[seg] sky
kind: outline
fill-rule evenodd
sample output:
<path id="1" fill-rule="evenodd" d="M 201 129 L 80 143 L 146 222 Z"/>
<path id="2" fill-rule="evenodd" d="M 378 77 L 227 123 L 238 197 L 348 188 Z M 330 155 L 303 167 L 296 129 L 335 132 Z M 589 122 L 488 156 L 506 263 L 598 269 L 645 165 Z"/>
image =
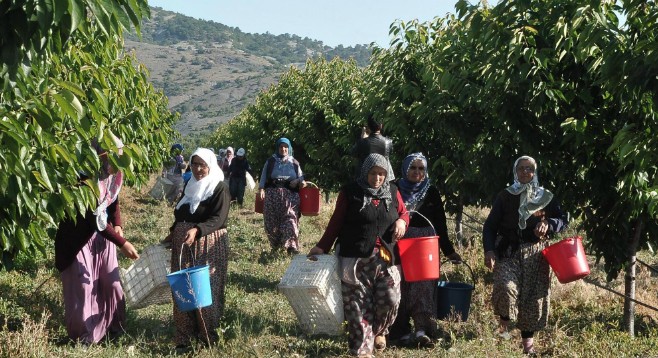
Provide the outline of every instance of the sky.
<path id="1" fill-rule="evenodd" d="M 309 0 L 149 0 L 149 5 L 180 13 L 195 18 L 214 21 L 232 27 L 238 27 L 241 31 L 249 33 L 270 33 L 276 35 L 287 33 L 322 41 L 326 45 L 334 47 L 340 44 L 346 47 L 374 42 L 381 47 L 388 47 L 390 38 L 388 33 L 390 24 L 397 20 L 408 21 L 414 19 L 424 22 L 431 20 L 435 17 L 443 17 L 449 12 L 455 13 L 454 6 L 456 0 Z"/>

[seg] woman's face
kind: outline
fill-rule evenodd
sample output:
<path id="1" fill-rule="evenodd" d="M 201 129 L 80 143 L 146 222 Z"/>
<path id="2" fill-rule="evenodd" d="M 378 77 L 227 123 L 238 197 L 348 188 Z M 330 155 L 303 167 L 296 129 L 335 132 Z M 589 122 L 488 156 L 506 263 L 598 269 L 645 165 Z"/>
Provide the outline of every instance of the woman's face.
<path id="1" fill-rule="evenodd" d="M 387 172 L 384 168 L 377 166 L 373 166 L 368 173 L 368 183 L 371 188 L 377 189 L 382 186 L 386 178 Z"/>
<path id="2" fill-rule="evenodd" d="M 278 151 L 279 149 L 279 154 L 283 156 L 287 156 L 289 151 L 288 146 L 287 144 L 283 143 L 282 142 L 279 146 Z"/>
<path id="3" fill-rule="evenodd" d="M 424 180 L 425 178 L 426 169 L 424 165 L 422 160 L 416 159 L 411 163 L 408 171 L 407 172 L 407 180 L 413 183 L 418 183 Z"/>
<path id="4" fill-rule="evenodd" d="M 193 156 L 191 160 L 190 165 L 192 169 L 193 174 L 196 180 L 200 180 L 207 176 L 209 173 L 209 168 L 206 162 L 203 160 L 198 156 Z"/>
<path id="5" fill-rule="evenodd" d="M 518 162 L 516 169 L 517 178 L 521 184 L 526 184 L 532 181 L 534 177 L 535 171 L 533 163 L 530 160 L 524 159 Z"/>

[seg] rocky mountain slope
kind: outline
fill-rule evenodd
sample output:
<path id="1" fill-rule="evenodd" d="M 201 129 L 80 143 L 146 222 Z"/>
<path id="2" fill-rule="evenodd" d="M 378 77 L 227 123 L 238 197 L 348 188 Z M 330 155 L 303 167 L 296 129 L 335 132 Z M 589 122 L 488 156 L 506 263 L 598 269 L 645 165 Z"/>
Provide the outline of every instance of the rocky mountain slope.
<path id="1" fill-rule="evenodd" d="M 171 108 L 181 114 L 181 119 L 176 126 L 183 136 L 203 137 L 234 116 L 243 108 L 254 100 L 259 92 L 276 83 L 277 79 L 292 66 L 303 66 L 307 57 L 327 56 L 353 57 L 364 66 L 370 50 L 363 46 L 330 48 L 317 41 L 292 35 L 246 34 L 237 29 L 209 21 L 199 20 L 157 8 L 151 8 L 152 18 L 142 25 L 142 39 L 128 34 L 125 44 L 126 50 L 136 56 L 149 70 L 151 80 L 156 88 L 163 89 L 169 99 Z"/>

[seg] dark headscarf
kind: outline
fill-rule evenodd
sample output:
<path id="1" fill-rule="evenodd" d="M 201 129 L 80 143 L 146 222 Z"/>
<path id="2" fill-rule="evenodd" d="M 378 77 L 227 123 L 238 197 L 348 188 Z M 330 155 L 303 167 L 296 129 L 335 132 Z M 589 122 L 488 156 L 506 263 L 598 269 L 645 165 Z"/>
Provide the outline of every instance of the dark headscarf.
<path id="1" fill-rule="evenodd" d="M 387 210 L 392 199 L 391 194 L 389 181 L 388 179 L 390 174 L 387 169 L 389 166 L 388 160 L 380 154 L 372 153 L 365 158 L 359 176 L 357 179 L 357 184 L 364 190 L 364 204 L 361 210 L 373 199 L 383 200 L 386 206 Z M 387 174 L 383 184 L 378 188 L 372 188 L 368 182 L 368 172 L 375 166 L 377 166 L 387 170 Z"/>
<path id="2" fill-rule="evenodd" d="M 422 153 L 418 152 L 419 153 L 413 153 L 404 158 L 402 165 L 402 176 L 398 182 L 400 193 L 406 205 L 409 210 L 414 210 L 417 204 L 423 200 L 430 186 L 428 171 L 428 163 L 426 158 Z M 418 183 L 413 183 L 407 179 L 408 174 L 411 164 L 417 160 L 421 160 L 425 168 L 425 175 L 424 180 Z"/>

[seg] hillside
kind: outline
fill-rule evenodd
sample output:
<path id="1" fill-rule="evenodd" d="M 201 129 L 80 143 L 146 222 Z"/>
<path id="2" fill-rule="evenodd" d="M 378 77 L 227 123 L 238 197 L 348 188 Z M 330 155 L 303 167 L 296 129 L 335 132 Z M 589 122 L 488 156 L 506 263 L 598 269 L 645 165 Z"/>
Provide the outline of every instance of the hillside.
<path id="1" fill-rule="evenodd" d="M 292 65 L 303 66 L 307 58 L 317 56 L 352 58 L 361 66 L 367 65 L 371 49 L 365 45 L 332 48 L 319 41 L 288 34 L 281 35 L 244 33 L 238 28 L 234 28 L 211 21 L 200 20 L 152 6 L 152 18 L 143 24 L 141 40 L 133 34 L 126 35 L 125 47 L 128 52 L 132 52 L 149 69 L 151 80 L 156 88 L 163 89 L 170 101 L 170 107 L 181 114 L 181 119 L 176 127 L 184 136 L 193 138 L 203 136 L 231 118 L 255 99 L 258 93 L 275 83 L 280 75 Z"/>

